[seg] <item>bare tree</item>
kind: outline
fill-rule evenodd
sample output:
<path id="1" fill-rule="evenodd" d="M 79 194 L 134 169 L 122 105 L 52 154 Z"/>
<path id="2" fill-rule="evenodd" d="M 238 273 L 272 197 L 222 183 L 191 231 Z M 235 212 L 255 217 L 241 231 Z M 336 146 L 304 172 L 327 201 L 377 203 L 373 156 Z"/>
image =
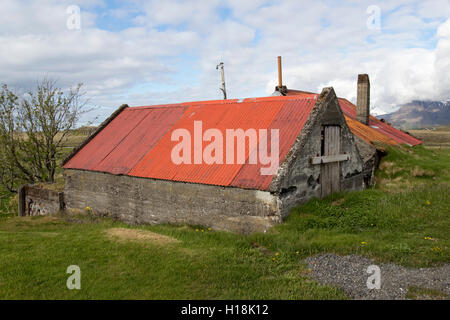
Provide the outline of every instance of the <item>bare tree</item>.
<path id="1" fill-rule="evenodd" d="M 84 95 L 81 91 L 82 84 L 64 91 L 56 86 L 56 81 L 45 79 L 38 82 L 36 89 L 20 98 L 5 85 L 0 89 L 0 183 L 10 191 L 15 191 L 20 184 L 40 182 L 54 182 L 56 170 L 59 164 L 58 157 L 62 150 L 62 144 L 64 139 L 75 126 L 81 114 L 86 112 L 85 108 L 87 100 L 83 99 Z"/>

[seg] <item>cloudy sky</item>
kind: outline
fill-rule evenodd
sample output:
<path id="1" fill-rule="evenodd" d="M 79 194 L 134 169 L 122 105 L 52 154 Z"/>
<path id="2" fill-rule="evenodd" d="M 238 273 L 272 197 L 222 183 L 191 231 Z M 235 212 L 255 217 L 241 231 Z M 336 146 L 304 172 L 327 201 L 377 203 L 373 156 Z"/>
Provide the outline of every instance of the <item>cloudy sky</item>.
<path id="1" fill-rule="evenodd" d="M 283 57 L 283 82 L 288 88 L 319 92 L 324 86 L 333 86 L 339 96 L 355 101 L 357 73 L 369 73 L 372 89 L 372 110 L 377 113 L 390 112 L 398 105 L 416 99 L 450 100 L 450 0 L 414 1 L 405 0 L 375 1 L 229 0 L 133 0 L 129 1 L 83 0 L 0 0 L 0 82 L 18 89 L 30 89 L 40 77 L 58 78 L 60 86 L 69 86 L 82 82 L 95 109 L 90 117 L 98 116 L 101 121 L 124 102 L 132 106 L 214 99 L 221 99 L 220 75 L 216 68 L 218 62 L 224 61 L 228 96 L 234 98 L 265 96 L 273 92 L 277 80 L 276 58 L 279 54 Z"/>

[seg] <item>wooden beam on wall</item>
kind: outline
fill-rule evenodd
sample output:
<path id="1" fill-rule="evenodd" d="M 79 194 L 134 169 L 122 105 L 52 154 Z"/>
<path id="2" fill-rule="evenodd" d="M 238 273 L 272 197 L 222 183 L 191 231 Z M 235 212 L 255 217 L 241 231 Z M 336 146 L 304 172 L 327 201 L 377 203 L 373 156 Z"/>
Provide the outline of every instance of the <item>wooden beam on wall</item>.
<path id="1" fill-rule="evenodd" d="M 345 161 L 350 159 L 350 156 L 346 154 L 341 154 L 339 155 L 333 155 L 327 156 L 315 157 L 311 158 L 311 164 L 316 164 L 329 163 L 334 162 Z"/>

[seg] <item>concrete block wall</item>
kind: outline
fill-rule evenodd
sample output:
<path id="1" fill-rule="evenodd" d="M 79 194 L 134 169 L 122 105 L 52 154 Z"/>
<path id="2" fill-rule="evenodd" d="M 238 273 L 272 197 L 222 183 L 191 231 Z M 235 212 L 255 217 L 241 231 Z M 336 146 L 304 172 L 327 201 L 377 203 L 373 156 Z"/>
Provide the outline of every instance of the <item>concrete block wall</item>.
<path id="1" fill-rule="evenodd" d="M 19 216 L 36 216 L 40 215 L 43 216 L 60 212 L 64 209 L 64 193 L 35 186 L 31 185 L 25 185 L 20 188 L 18 193 L 19 195 Z"/>
<path id="2" fill-rule="evenodd" d="M 106 173 L 66 169 L 65 203 L 67 212 L 85 212 L 85 208 L 89 207 L 95 213 L 111 216 L 131 224 L 147 223 L 151 224 L 164 223 L 199 225 L 213 228 L 217 230 L 224 230 L 242 233 L 263 232 L 275 224 L 281 222 L 280 205 L 278 197 L 268 192 L 235 188 L 132 177 L 128 176 L 117 176 Z"/>

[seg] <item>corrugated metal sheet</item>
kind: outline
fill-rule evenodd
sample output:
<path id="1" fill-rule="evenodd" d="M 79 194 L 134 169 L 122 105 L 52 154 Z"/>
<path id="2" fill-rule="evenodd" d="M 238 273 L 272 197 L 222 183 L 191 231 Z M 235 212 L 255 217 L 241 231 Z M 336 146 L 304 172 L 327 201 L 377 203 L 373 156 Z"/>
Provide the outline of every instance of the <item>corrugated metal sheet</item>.
<path id="1" fill-rule="evenodd" d="M 89 170 L 107 172 L 115 174 L 127 174 L 134 166 L 154 145 L 170 128 L 180 117 L 186 108 L 179 106 L 169 108 L 130 108 L 126 109 L 121 113 L 104 129 L 99 134 L 68 161 L 64 167 L 65 168 Z"/>
<path id="2" fill-rule="evenodd" d="M 154 146 L 161 138 L 174 124 L 182 115 L 187 107 L 176 107 L 167 108 L 140 109 L 128 109 L 132 112 L 143 118 L 138 123 L 122 141 L 96 166 L 92 170 L 108 172 L 115 174 L 127 174 Z"/>
<path id="3" fill-rule="evenodd" d="M 144 115 L 140 113 L 134 112 L 128 108 L 123 111 L 101 131 L 84 147 L 72 157 L 64 167 L 65 168 L 91 170 L 95 170 L 95 167 L 99 165 L 101 161 L 111 153 L 119 144 L 136 126 L 148 112 L 147 110 Z"/>
<path id="4" fill-rule="evenodd" d="M 260 102 L 225 104 L 206 104 L 189 107 L 183 116 L 161 140 L 136 166 L 129 174 L 133 176 L 189 182 L 227 186 L 231 184 L 234 178 L 245 164 L 204 164 L 174 164 L 171 158 L 171 150 L 178 143 L 171 141 L 171 132 L 177 129 L 187 129 L 191 134 L 194 130 L 194 121 L 202 121 L 203 132 L 211 128 L 219 129 L 226 142 L 226 129 L 265 129 L 269 128 L 276 116 L 284 105 L 284 101 L 262 101 Z M 257 189 L 261 188 L 262 179 L 255 177 L 252 184 L 247 187 Z M 246 160 L 250 152 L 247 143 L 245 155 Z M 191 159 L 194 160 L 194 150 L 192 146 Z M 234 151 L 236 157 L 237 151 L 237 145 L 235 144 Z M 210 142 L 203 143 L 204 147 Z M 225 150 L 224 158 L 225 163 Z"/>
<path id="5" fill-rule="evenodd" d="M 272 129 L 279 129 L 279 152 L 280 166 L 296 139 L 300 134 L 302 129 L 308 118 L 315 104 L 316 100 L 310 99 L 292 100 L 286 101 L 282 108 L 269 127 L 268 132 Z M 253 188 L 256 179 L 259 187 L 263 190 L 267 190 L 269 187 L 273 177 L 268 175 L 261 175 L 260 170 L 262 166 L 259 164 L 245 164 L 230 184 L 233 186 L 247 188 Z M 268 154 L 271 154 L 270 145 L 271 147 L 271 136 L 269 132 L 267 145 L 268 147 Z"/>
<path id="6" fill-rule="evenodd" d="M 389 138 L 395 141 L 399 144 L 418 145 L 423 142 L 419 140 L 381 121 L 374 116 L 370 116 L 369 121 L 369 126 L 363 126 L 373 129 L 377 132 L 386 136 L 386 138 Z M 356 106 L 347 100 L 339 97 L 339 101 L 341 108 L 346 116 L 356 121 Z M 366 135 L 370 134 L 371 130 L 367 129 Z M 358 134 L 356 129 L 354 134 Z M 349 126 L 352 131 L 353 132 L 352 128 L 353 127 Z"/>
<path id="7" fill-rule="evenodd" d="M 229 99 L 225 100 L 208 100 L 204 101 L 186 102 L 182 103 L 182 105 L 189 106 L 199 105 L 210 104 L 218 105 L 225 104 L 232 104 L 238 102 L 238 99 Z"/>
<path id="8" fill-rule="evenodd" d="M 149 107 L 145 106 L 125 109 L 104 129 L 72 158 L 63 168 L 79 169 L 131 175 L 139 177 L 160 179 L 225 186 L 232 186 L 264 190 L 268 188 L 273 176 L 261 175 L 260 169 L 266 165 L 248 163 L 249 154 L 257 152 L 258 146 L 251 151 L 246 141 L 245 164 L 238 164 L 236 160 L 238 145 L 234 145 L 235 164 L 226 164 L 226 149 L 223 156 L 224 164 L 174 164 L 171 158 L 172 149 L 178 142 L 171 139 L 173 130 L 186 129 L 191 133 L 193 141 L 194 121 L 202 121 L 202 133 L 211 128 L 218 129 L 226 142 L 226 129 L 255 129 L 258 134 L 260 129 L 268 129 L 268 153 L 271 154 L 270 145 L 271 129 L 279 129 L 279 160 L 281 164 L 303 127 L 316 101 L 310 98 L 302 99 L 281 97 L 281 99 L 268 98 L 227 101 L 214 101 L 194 102 L 190 107 L 187 103 L 176 105 L 168 105 Z M 191 159 L 194 160 L 194 145 L 192 145 Z M 203 149 L 211 142 L 203 142 Z"/>
<path id="9" fill-rule="evenodd" d="M 418 145 L 423 142 L 381 121 L 374 116 L 370 116 L 369 123 L 369 127 L 356 121 L 356 105 L 347 100 L 339 97 L 339 103 L 343 112 L 349 119 L 353 119 L 354 121 L 346 121 L 352 133 L 369 142 L 374 141 L 383 141 L 390 144 L 399 144 Z M 299 96 L 303 98 L 316 96 L 313 93 L 295 90 L 288 90 L 287 95 L 288 97 Z"/>
<path id="10" fill-rule="evenodd" d="M 369 126 L 367 126 L 356 120 L 352 119 L 349 117 L 345 116 L 346 121 L 352 133 L 357 136 L 369 143 L 383 143 L 391 145 L 396 145 L 399 143 L 386 135 Z"/>

